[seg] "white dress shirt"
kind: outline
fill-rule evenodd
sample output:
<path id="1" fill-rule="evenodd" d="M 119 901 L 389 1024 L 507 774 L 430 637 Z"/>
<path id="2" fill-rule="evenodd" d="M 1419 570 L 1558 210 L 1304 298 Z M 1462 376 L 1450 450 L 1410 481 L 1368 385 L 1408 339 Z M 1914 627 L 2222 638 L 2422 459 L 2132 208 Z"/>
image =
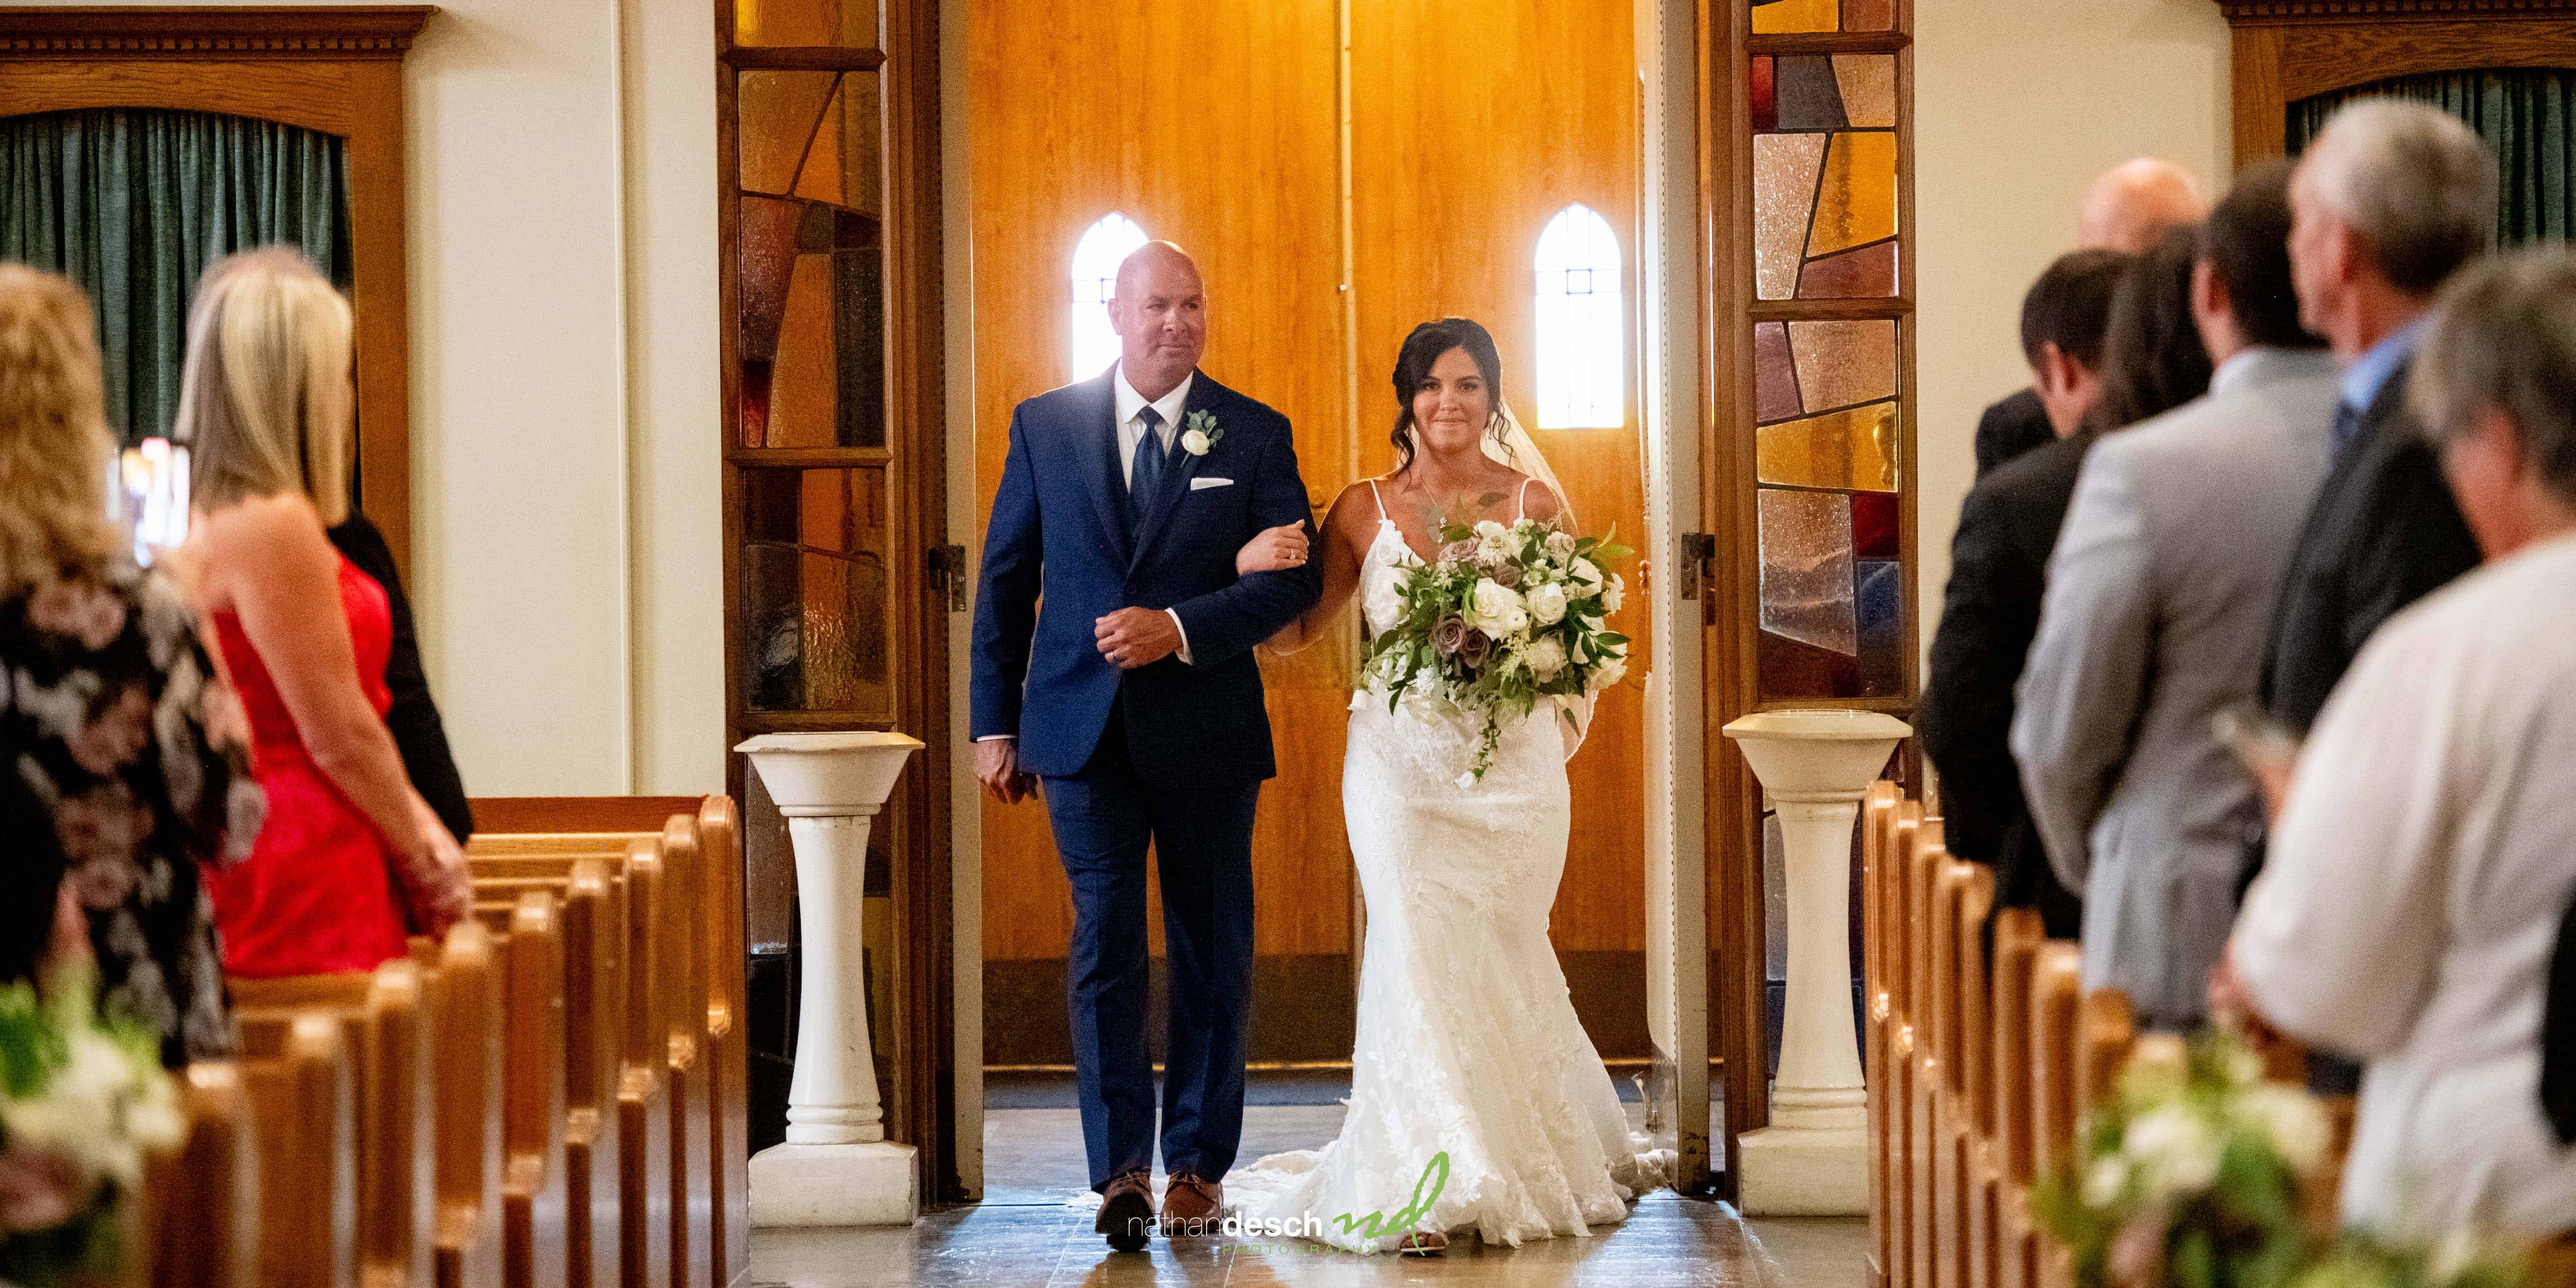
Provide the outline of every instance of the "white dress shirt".
<path id="1" fill-rule="evenodd" d="M 2560 1147 L 2537 1102 L 2540 1024 L 2556 927 L 2576 883 L 2576 536 L 2561 536 L 2470 574 L 2393 618 L 2376 633 L 2324 709 L 2302 756 L 2263 874 L 2251 890 L 2233 937 L 2237 971 L 2257 1010 L 2290 1035 L 2368 1062 L 2341 1196 L 2344 1219 L 2402 1237 L 2428 1237 L 2476 1221 L 2519 1237 L 2549 1236 L 2576 1224 L 2576 1148 Z"/>
<path id="2" fill-rule="evenodd" d="M 1195 381 L 1195 373 L 1185 376 L 1181 383 L 1160 398 L 1148 401 L 1125 377 L 1122 364 L 1113 371 L 1116 430 L 1123 482 L 1132 482 L 1136 452 L 1146 430 L 1139 414 L 1150 405 L 1161 419 L 1156 429 L 1158 450 L 1168 454 L 1180 427 L 1187 399 Z M 1184 626 L 1174 609 L 1165 609 L 1182 639 L 1174 655 L 1185 665 L 1193 664 Z M 991 741 L 1015 737 L 1015 735 L 989 735 L 976 741 Z"/>

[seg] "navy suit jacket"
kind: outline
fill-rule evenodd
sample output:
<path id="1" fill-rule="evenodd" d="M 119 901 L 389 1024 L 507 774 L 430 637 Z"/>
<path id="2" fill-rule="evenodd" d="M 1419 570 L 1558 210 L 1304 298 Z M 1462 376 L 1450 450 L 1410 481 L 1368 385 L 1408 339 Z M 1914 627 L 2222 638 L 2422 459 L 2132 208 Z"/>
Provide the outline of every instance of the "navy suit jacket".
<path id="1" fill-rule="evenodd" d="M 1252 650 L 1318 601 L 1321 581 L 1313 565 L 1237 576 L 1235 555 L 1257 532 L 1290 523 L 1312 524 L 1286 417 L 1197 373 L 1183 415 L 1208 412 L 1220 433 L 1204 457 L 1178 450 L 1139 532 L 1129 532 L 1114 416 L 1113 372 L 1029 399 L 1016 408 L 983 553 L 972 642 L 971 736 L 1018 735 L 1020 769 L 1044 777 L 1074 775 L 1090 760 L 1116 703 L 1137 773 L 1154 784 L 1236 785 L 1273 777 L 1275 763 L 1261 679 Z M 1129 606 L 1177 612 L 1192 656 L 1122 671 L 1096 648 L 1095 619 Z"/>

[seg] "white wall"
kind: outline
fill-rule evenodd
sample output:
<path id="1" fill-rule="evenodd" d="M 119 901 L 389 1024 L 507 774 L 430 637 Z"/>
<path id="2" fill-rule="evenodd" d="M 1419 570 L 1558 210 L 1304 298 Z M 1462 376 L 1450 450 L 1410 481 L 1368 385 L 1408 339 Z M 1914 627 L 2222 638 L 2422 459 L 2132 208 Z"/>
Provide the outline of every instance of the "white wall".
<path id="1" fill-rule="evenodd" d="M 414 518 L 413 587 L 425 659 L 469 792 L 475 795 L 678 794 L 722 790 L 723 744 L 713 22 L 701 0 L 441 0 L 406 61 Z"/>
<path id="2" fill-rule="evenodd" d="M 1915 24 L 1919 329 L 1917 443 L 1922 639 L 1927 649 L 1939 612 L 1959 506 L 1974 478 L 1974 424 L 1985 405 L 2029 384 L 2016 339 L 2021 294 L 2053 257 L 2072 247 L 2077 198 L 2094 176 L 2133 155 L 2164 155 L 2221 187 L 2231 168 L 2228 31 L 2215 3 L 2197 0 L 1917 0 Z"/>

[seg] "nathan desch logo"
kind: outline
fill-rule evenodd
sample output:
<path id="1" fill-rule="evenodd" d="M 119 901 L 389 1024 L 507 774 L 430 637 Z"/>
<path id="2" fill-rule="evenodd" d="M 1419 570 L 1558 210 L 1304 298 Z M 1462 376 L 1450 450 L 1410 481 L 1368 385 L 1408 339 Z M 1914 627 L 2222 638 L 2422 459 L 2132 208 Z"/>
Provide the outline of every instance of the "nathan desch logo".
<path id="1" fill-rule="evenodd" d="M 1228 1216 L 1221 1231 L 1230 1237 L 1323 1240 L 1332 1226 L 1342 1235 L 1372 1239 L 1411 1231 L 1413 1224 L 1429 1214 L 1445 1187 L 1450 1171 L 1449 1153 L 1442 1150 L 1429 1159 L 1406 1204 L 1392 1212 L 1347 1213 L 1324 1219 L 1309 1214 L 1290 1218 L 1253 1218 Z M 1248 1250 L 1286 1252 L 1307 1250 L 1288 1245 L 1273 1248 Z"/>

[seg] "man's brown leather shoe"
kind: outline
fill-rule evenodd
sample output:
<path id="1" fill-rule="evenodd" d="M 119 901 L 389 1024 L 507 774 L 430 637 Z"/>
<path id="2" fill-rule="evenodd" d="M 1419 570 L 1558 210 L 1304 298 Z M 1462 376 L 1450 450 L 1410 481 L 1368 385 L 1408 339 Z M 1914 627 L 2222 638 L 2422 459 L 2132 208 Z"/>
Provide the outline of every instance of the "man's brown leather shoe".
<path id="1" fill-rule="evenodd" d="M 1215 1233 L 1222 1206 L 1222 1185 L 1188 1173 L 1169 1176 L 1161 1214 L 1161 1229 L 1166 1237 L 1192 1237 Z"/>
<path id="2" fill-rule="evenodd" d="M 1104 1234 L 1110 1247 L 1119 1252 L 1141 1251 L 1148 1243 L 1155 1223 L 1149 1172 L 1137 1171 L 1114 1178 L 1103 1191 L 1103 1200 L 1095 1224 L 1095 1231 Z"/>

